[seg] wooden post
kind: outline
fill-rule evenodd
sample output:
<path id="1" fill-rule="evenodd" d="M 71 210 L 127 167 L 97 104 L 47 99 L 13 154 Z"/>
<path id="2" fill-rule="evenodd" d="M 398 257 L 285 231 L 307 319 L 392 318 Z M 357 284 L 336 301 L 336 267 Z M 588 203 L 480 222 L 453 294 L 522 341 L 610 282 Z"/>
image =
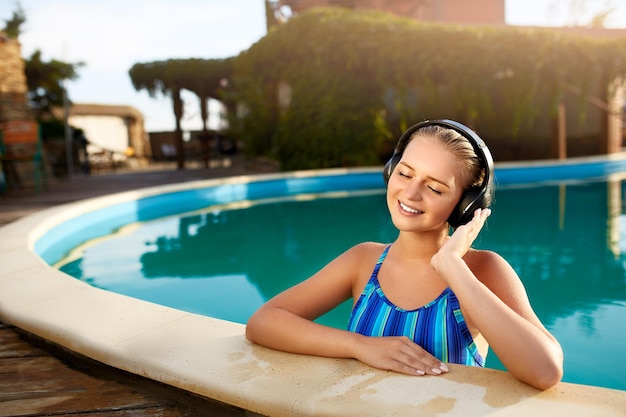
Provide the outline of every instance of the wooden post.
<path id="1" fill-rule="evenodd" d="M 624 89 L 625 89 L 624 81 L 622 77 L 618 77 L 610 83 L 606 90 L 606 100 L 608 104 L 608 110 L 605 118 L 606 128 L 605 126 L 606 136 L 606 153 L 611 154 L 621 152 L 623 139 L 623 110 L 625 99 Z"/>
<path id="2" fill-rule="evenodd" d="M 567 158 L 566 112 L 565 106 L 563 102 L 559 102 L 556 113 L 552 120 L 552 129 L 553 153 L 558 159 L 563 160 Z"/>
<path id="3" fill-rule="evenodd" d="M 171 90 L 171 94 L 175 116 L 176 121 L 175 132 L 176 158 L 177 160 L 177 169 L 181 170 L 185 169 L 185 158 L 183 138 L 181 123 L 181 121 L 183 114 L 183 102 L 180 93 L 180 88 L 175 86 Z"/>

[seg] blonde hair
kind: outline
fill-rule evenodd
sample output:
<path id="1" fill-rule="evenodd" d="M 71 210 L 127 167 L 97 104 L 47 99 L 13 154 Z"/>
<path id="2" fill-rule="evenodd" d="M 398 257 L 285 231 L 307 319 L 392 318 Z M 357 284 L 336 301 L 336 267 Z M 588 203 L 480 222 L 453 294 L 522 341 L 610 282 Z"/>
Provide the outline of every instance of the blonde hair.
<path id="1" fill-rule="evenodd" d="M 485 170 L 471 143 L 465 137 L 455 130 L 437 125 L 429 125 L 421 128 L 414 132 L 407 143 L 417 138 L 431 140 L 444 146 L 463 166 L 463 189 L 466 190 L 474 187 L 478 187 L 482 184 L 485 177 Z"/>

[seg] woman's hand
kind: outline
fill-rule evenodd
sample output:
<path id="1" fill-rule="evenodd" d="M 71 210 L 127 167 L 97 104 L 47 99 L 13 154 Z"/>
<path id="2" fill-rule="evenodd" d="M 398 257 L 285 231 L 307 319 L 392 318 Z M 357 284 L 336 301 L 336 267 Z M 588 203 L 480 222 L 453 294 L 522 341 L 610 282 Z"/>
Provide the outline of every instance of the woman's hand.
<path id="1" fill-rule="evenodd" d="M 449 371 L 447 366 L 408 338 L 403 336 L 393 337 L 371 337 L 359 335 L 355 349 L 355 357 L 360 361 L 370 366 L 380 369 L 393 371 L 409 375 L 440 375 Z"/>
<path id="2" fill-rule="evenodd" d="M 480 232 L 487 218 L 491 213 L 491 209 L 477 209 L 474 213 L 474 217 L 467 224 L 457 227 L 451 236 L 447 237 L 444 243 L 437 253 L 431 258 L 431 265 L 436 271 L 439 262 L 441 258 L 451 255 L 463 258 Z"/>

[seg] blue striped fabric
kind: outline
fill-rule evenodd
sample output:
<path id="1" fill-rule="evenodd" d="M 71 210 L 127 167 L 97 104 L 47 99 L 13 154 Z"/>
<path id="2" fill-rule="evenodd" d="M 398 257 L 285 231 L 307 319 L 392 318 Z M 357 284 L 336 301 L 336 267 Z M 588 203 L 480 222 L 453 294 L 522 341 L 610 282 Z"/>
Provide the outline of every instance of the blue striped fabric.
<path id="1" fill-rule="evenodd" d="M 398 307 L 388 300 L 382 290 L 378 281 L 378 272 L 386 256 L 391 245 L 388 245 L 380 257 L 368 282 L 353 309 L 348 324 L 348 330 L 368 336 L 406 336 L 443 362 L 483 367 L 485 361 L 478 351 L 464 319 L 457 297 L 451 289 L 447 288 L 434 300 L 420 308 L 413 310 L 405 310 Z"/>

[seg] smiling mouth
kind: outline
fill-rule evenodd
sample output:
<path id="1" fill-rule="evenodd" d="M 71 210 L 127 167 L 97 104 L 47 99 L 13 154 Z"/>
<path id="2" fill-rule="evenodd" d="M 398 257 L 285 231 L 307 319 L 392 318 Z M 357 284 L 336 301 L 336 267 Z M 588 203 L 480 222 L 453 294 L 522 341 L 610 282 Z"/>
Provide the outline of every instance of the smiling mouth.
<path id="1" fill-rule="evenodd" d="M 412 208 L 408 206 L 401 202 L 399 202 L 399 204 L 402 210 L 412 214 L 422 214 L 423 212 Z"/>

